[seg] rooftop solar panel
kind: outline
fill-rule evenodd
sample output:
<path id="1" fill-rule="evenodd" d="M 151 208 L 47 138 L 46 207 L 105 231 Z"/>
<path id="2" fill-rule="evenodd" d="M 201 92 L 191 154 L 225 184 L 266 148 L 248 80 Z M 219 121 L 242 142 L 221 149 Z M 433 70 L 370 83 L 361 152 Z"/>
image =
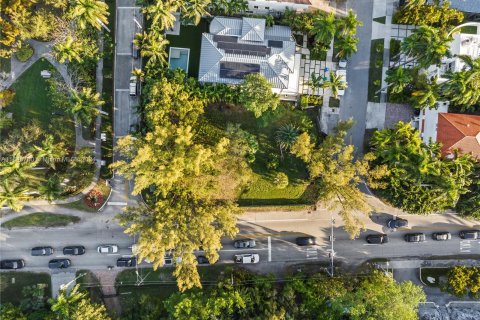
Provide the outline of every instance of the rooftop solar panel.
<path id="1" fill-rule="evenodd" d="M 224 78 L 243 79 L 247 75 L 252 73 L 256 73 L 260 72 L 260 65 L 258 64 L 247 63 L 227 62 L 220 62 L 220 78 Z"/>
<path id="2" fill-rule="evenodd" d="M 283 48 L 283 41 L 273 40 L 268 40 L 268 45 L 269 47 L 278 48 Z"/>
<path id="3" fill-rule="evenodd" d="M 260 56 L 264 57 L 270 55 L 271 49 L 263 45 L 262 46 L 239 43 L 223 42 L 218 42 L 217 46 L 219 49 L 223 49 L 227 53 L 231 53 L 249 55 Z"/>
<path id="4" fill-rule="evenodd" d="M 238 37 L 230 36 L 218 35 L 214 35 L 213 37 L 213 41 L 216 42 L 223 42 L 236 43 L 238 39 Z"/>

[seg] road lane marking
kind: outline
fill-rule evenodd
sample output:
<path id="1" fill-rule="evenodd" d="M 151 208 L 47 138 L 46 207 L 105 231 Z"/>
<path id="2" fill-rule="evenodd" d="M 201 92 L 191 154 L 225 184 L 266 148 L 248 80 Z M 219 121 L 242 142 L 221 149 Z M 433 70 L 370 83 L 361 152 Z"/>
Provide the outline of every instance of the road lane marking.
<path id="1" fill-rule="evenodd" d="M 130 52 L 126 53 L 123 53 L 117 52 L 116 55 L 123 56 L 129 56 L 132 54 Z"/>
<path id="2" fill-rule="evenodd" d="M 120 92 L 128 92 L 131 90 L 127 89 L 115 89 L 115 91 Z"/>
<path id="3" fill-rule="evenodd" d="M 120 206 L 127 206 L 127 202 L 117 202 L 111 201 L 107 203 L 107 205 Z"/>
<path id="4" fill-rule="evenodd" d="M 251 251 L 260 251 L 269 250 L 266 248 L 255 248 L 249 249 L 251 248 L 247 248 L 243 249 L 222 249 L 219 251 L 224 252 L 234 252 Z"/>
<path id="5" fill-rule="evenodd" d="M 267 239 L 268 241 L 268 261 L 271 262 L 271 238 L 269 235 Z"/>
<path id="6" fill-rule="evenodd" d="M 141 9 L 141 7 L 131 6 L 126 6 L 122 7 L 117 7 L 117 9 Z"/>

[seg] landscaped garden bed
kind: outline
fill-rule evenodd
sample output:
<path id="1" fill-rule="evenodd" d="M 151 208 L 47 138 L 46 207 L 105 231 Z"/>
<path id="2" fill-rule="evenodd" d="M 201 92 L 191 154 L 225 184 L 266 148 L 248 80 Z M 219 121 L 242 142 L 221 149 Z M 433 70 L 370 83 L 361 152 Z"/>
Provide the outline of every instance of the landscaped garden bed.
<path id="1" fill-rule="evenodd" d="M 368 97 L 368 101 L 375 102 L 380 102 L 380 92 L 377 92 L 381 89 L 382 81 L 383 60 L 384 44 L 384 39 L 376 39 L 371 41 L 370 62 L 369 74 Z"/>

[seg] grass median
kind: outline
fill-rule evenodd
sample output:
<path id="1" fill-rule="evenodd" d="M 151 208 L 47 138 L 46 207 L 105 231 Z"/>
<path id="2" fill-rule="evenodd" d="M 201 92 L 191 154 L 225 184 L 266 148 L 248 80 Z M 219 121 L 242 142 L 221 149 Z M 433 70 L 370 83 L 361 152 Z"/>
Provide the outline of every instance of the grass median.
<path id="1" fill-rule="evenodd" d="M 65 226 L 71 223 L 76 223 L 80 221 L 80 218 L 76 216 L 67 215 L 50 213 L 46 212 L 38 212 L 23 216 L 17 217 L 3 223 L 1 227 L 8 228 L 33 227 L 44 227 L 44 228 Z"/>

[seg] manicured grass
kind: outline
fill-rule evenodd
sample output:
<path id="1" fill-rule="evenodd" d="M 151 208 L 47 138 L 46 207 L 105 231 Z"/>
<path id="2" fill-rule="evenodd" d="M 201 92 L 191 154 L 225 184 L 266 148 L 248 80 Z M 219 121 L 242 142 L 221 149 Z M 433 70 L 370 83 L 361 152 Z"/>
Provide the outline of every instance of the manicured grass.
<path id="1" fill-rule="evenodd" d="M 383 49 L 384 39 L 376 39 L 371 41 L 370 63 L 369 70 L 369 76 L 368 97 L 368 101 L 376 102 L 380 102 L 380 93 L 375 93 L 381 89 L 382 72 L 383 64 Z"/>
<path id="2" fill-rule="evenodd" d="M 309 120 L 313 123 L 312 134 L 316 136 L 314 113 L 294 109 L 290 106 L 281 105 L 275 111 L 267 112 L 261 118 L 256 119 L 251 112 L 247 112 L 243 108 L 236 106 L 210 107 L 206 109 L 206 118 L 214 125 L 224 130 L 228 123 L 239 123 L 242 129 L 254 134 L 258 140 L 259 146 L 255 159 L 251 166 L 254 173 L 253 180 L 241 193 L 238 201 L 241 206 L 249 206 L 280 205 L 309 204 L 313 203 L 308 180 L 308 173 L 304 162 L 284 151 L 283 159 L 275 140 L 275 134 L 279 127 L 285 124 L 293 124 L 298 125 L 303 121 Z M 283 189 L 279 189 L 274 183 L 274 178 L 277 172 L 284 172 L 289 177 L 289 185 Z M 278 160 L 278 168 L 269 170 L 268 165 L 276 156 Z"/>
<path id="3" fill-rule="evenodd" d="M 76 223 L 80 221 L 80 218 L 75 216 L 56 214 L 45 212 L 38 212 L 23 216 L 12 219 L 3 223 L 1 227 L 9 228 L 24 227 L 28 227 L 32 226 L 37 227 L 43 227 L 47 228 L 50 227 L 54 227 L 65 226 L 71 223 Z"/>
<path id="4" fill-rule="evenodd" d="M 386 22 L 386 16 L 381 16 L 383 17 L 378 17 L 373 19 L 373 21 L 383 24 L 387 23 Z"/>
<path id="5" fill-rule="evenodd" d="M 200 60 L 200 51 L 201 45 L 202 33 L 208 32 L 208 28 L 209 24 L 206 19 L 202 19 L 198 26 L 190 25 L 181 25 L 180 30 L 180 35 L 167 35 L 167 39 L 170 43 L 166 50 L 169 52 L 169 48 L 172 47 L 189 48 L 190 50 L 188 72 L 189 76 L 197 78 L 198 76 Z"/>
<path id="6" fill-rule="evenodd" d="M 468 34 L 477 34 L 477 26 L 465 26 L 461 28 L 461 33 Z"/>
<path id="7" fill-rule="evenodd" d="M 52 101 L 47 93 L 47 81 L 40 76 L 40 72 L 43 70 L 54 70 L 54 68 L 47 60 L 42 58 L 36 62 L 18 78 L 12 86 L 12 88 L 16 93 L 12 104 L 6 108 L 6 112 L 13 112 L 13 117 L 17 125 L 19 124 L 24 125 L 34 119 L 39 120 L 41 125 L 46 128 L 51 121 L 52 117 L 52 113 L 56 111 Z"/>
<path id="8" fill-rule="evenodd" d="M 433 287 L 440 287 L 440 278 L 443 277 L 441 278 L 447 277 L 448 272 L 451 268 L 422 268 L 421 271 L 421 280 L 427 285 Z M 427 279 L 427 277 L 431 277 L 435 279 L 435 283 L 434 284 L 430 283 Z"/>
<path id="9" fill-rule="evenodd" d="M 51 279 L 49 274 L 45 273 L 21 272 L 2 272 L 0 275 L 0 304 L 8 303 L 9 302 L 13 304 L 18 305 L 23 297 L 22 294 L 22 290 L 25 286 L 29 286 L 39 284 L 45 284 L 48 286 L 45 290 L 45 294 L 49 297 L 51 297 Z"/>

